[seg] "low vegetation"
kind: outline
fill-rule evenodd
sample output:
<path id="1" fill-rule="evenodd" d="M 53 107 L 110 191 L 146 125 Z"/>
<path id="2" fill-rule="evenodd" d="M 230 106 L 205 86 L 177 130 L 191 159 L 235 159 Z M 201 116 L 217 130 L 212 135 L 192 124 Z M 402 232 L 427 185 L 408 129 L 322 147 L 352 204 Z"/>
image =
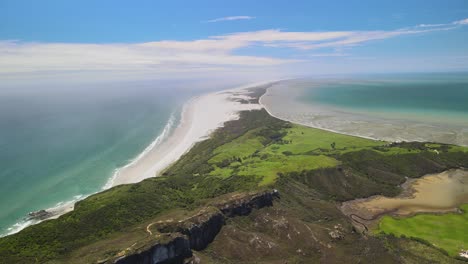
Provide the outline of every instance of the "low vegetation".
<path id="1" fill-rule="evenodd" d="M 267 187 L 279 188 L 282 194 L 281 204 L 286 210 L 284 216 L 304 222 L 312 230 L 330 229 L 335 222 L 348 226 L 348 232 L 352 230 L 346 219 L 336 208 L 337 202 L 379 194 L 393 196 L 400 192 L 399 185 L 408 177 L 418 177 L 450 168 L 468 166 L 468 151 L 463 148 L 440 144 L 410 143 L 394 144 L 338 134 L 291 124 L 269 116 L 265 110 L 242 112 L 239 120 L 229 122 L 222 128 L 217 130 L 210 139 L 198 143 L 160 177 L 148 179 L 136 184 L 119 186 L 92 196 L 78 203 L 74 211 L 60 217 L 25 229 L 19 233 L 0 239 L 0 263 L 29 263 L 53 260 L 64 262 L 76 261 L 77 251 L 81 257 L 92 252 L 106 252 L 106 242 L 119 237 L 133 237 L 143 225 L 174 211 L 188 211 L 193 210 L 222 195 L 243 191 L 260 190 Z M 345 243 L 337 244 L 334 252 L 342 254 L 353 251 L 353 242 L 356 248 L 364 249 L 369 243 L 362 241 L 359 235 L 353 234 Z M 380 248 L 374 252 L 383 252 L 385 244 L 379 242 Z M 122 247 L 131 240 L 121 239 Z M 213 257 L 208 248 L 206 258 Z M 321 257 L 319 253 L 310 257 Z M 395 238 L 393 244 L 401 241 Z"/>
<path id="2" fill-rule="evenodd" d="M 425 240 L 435 247 L 443 249 L 451 256 L 457 256 L 461 250 L 468 250 L 468 203 L 460 207 L 462 208 L 463 213 L 453 213 L 434 215 L 436 214 L 420 214 L 412 217 L 402 218 L 394 218 L 390 216 L 383 217 L 376 232 L 392 234 L 401 237 L 410 237 Z"/>
<path id="3" fill-rule="evenodd" d="M 230 142 L 219 147 L 214 150 L 215 156 L 208 161 L 215 168 L 209 175 L 224 177 L 231 175 L 254 176 L 262 178 L 260 185 L 266 185 L 274 183 L 279 174 L 294 172 L 309 171 L 321 168 L 330 168 L 335 167 L 341 163 L 334 156 L 348 152 L 376 146 L 382 146 L 387 143 L 348 136 L 286 123 L 279 130 L 269 127 L 253 130 Z"/>

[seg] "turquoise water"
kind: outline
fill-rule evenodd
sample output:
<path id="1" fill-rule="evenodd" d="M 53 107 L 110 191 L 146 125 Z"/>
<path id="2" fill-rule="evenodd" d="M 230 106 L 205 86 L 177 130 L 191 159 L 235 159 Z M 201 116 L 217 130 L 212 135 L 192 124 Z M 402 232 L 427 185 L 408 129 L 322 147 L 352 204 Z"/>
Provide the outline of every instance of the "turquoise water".
<path id="1" fill-rule="evenodd" d="M 364 78 L 356 78 L 339 81 L 324 82 L 313 88 L 306 89 L 301 101 L 306 103 L 327 105 L 347 111 L 365 113 L 370 115 L 389 116 L 408 117 L 408 119 L 432 119 L 436 121 L 448 121 L 443 119 L 448 119 L 468 124 L 468 73 L 444 73 L 437 74 L 417 74 L 368 76 Z"/>
<path id="2" fill-rule="evenodd" d="M 162 131 L 170 118 L 179 118 L 182 104 L 189 97 L 189 93 L 178 90 L 162 89 L 149 85 L 105 88 L 99 87 L 88 87 L 82 88 L 34 90 L 21 91 L 2 89 L 0 93 L 0 234 L 8 233 L 13 225 L 19 222 L 31 211 L 54 207 L 60 202 L 73 200 L 81 196 L 97 192 L 102 188 L 117 168 L 124 166 L 146 148 Z"/>

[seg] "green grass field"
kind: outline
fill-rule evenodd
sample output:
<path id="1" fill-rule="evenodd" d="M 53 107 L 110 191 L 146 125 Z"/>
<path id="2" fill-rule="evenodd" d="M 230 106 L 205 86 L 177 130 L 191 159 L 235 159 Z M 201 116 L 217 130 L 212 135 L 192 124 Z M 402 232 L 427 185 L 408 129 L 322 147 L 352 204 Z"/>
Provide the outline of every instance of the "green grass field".
<path id="1" fill-rule="evenodd" d="M 365 148 L 385 145 L 387 142 L 372 140 L 351 136 L 333 133 L 328 131 L 297 125 L 293 125 L 291 129 L 287 129 L 287 134 L 283 137 L 284 141 L 289 142 L 289 144 L 273 145 L 265 149 L 265 151 L 270 151 L 274 153 L 281 153 L 286 151 L 290 151 L 294 154 L 314 154 L 312 153 L 320 154 L 327 153 L 329 154 L 334 153 L 339 154 L 350 151 L 356 151 Z M 331 146 L 334 142 L 334 148 Z"/>
<path id="2" fill-rule="evenodd" d="M 438 151 L 442 151 L 443 145 L 432 143 L 421 144 L 416 147 L 411 143 L 404 143 L 400 146 L 390 146 L 389 142 L 372 140 L 353 136 L 344 135 L 294 124 L 291 124 L 273 133 L 262 128 L 254 129 L 235 139 L 214 149 L 212 157 L 207 162 L 213 167 L 208 175 L 222 178 L 226 178 L 233 175 L 258 177 L 262 179 L 258 185 L 262 186 L 273 184 L 279 175 L 294 172 L 308 171 L 316 169 L 335 167 L 342 163 L 335 157 L 348 153 L 371 150 L 386 156 L 392 156 L 421 153 L 425 151 L 434 154 Z M 446 150 L 455 151 L 466 151 L 467 148 L 452 146 Z"/>
<path id="3" fill-rule="evenodd" d="M 383 217 L 376 231 L 377 233 L 384 232 L 387 234 L 393 234 L 400 237 L 402 236 L 418 238 L 425 240 L 437 247 L 445 250 L 452 256 L 457 256 L 461 249 L 468 250 L 468 203 L 460 207 L 465 211 L 461 214 L 452 213 L 439 215 L 429 214 L 422 214 L 406 218 L 395 218 L 388 216 Z"/>
<path id="4" fill-rule="evenodd" d="M 0 263 L 41 263 L 56 259 L 60 263 L 69 263 L 70 258 L 79 263 L 87 263 L 74 257 L 85 257 L 93 247 L 94 254 L 104 257 L 118 249 L 122 250 L 132 245 L 129 241 L 120 241 L 117 246 L 107 246 L 114 237 L 129 237 L 138 238 L 141 227 L 174 211 L 182 212 L 195 210 L 222 196 L 237 192 L 259 191 L 268 188 L 277 188 L 284 191 L 283 200 L 287 200 L 287 194 L 299 193 L 319 203 L 328 203 L 335 209 L 335 203 L 375 195 L 395 196 L 400 192 L 399 185 L 409 177 L 415 178 L 449 168 L 468 167 L 468 148 L 439 144 L 413 142 L 392 144 L 384 142 L 343 135 L 293 124 L 272 117 L 264 110 L 242 112 L 240 119 L 228 122 L 208 139 L 198 143 L 159 177 L 147 179 L 139 183 L 119 186 L 91 196 L 76 204 L 75 210 L 58 218 L 29 227 L 14 235 L 0 238 Z M 311 218 L 320 218 L 315 205 L 309 208 L 297 207 L 298 212 L 313 208 Z M 458 228 L 459 222 L 451 226 Z"/>
<path id="5" fill-rule="evenodd" d="M 296 125 L 291 125 L 290 127 L 284 128 L 276 135 L 265 135 L 261 129 L 252 130 L 238 138 L 217 148 L 214 150 L 215 156 L 208 161 L 214 168 L 209 175 L 225 178 L 235 174 L 241 176 L 255 176 L 263 178 L 259 185 L 266 185 L 274 183 L 277 178 L 279 173 L 283 173 L 306 171 L 317 169 L 335 167 L 341 163 L 332 156 L 339 154 L 387 144 L 386 142 L 370 140 L 362 138 L 338 134 L 322 130 Z M 279 140 L 270 140 L 276 136 L 282 136 Z"/>

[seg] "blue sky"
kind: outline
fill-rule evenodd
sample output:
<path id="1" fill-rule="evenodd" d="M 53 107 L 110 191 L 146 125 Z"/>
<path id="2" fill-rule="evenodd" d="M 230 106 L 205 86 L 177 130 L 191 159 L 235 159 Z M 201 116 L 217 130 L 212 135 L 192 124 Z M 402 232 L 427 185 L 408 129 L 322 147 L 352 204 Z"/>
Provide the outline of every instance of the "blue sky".
<path id="1" fill-rule="evenodd" d="M 0 79 L 15 80 L 50 78 L 125 78 L 134 79 L 145 78 L 208 77 L 215 72 L 232 76 L 233 70 L 244 76 L 266 76 L 347 73 L 434 71 L 468 70 L 468 16 L 468 0 L 386 1 L 365 0 L 329 1 L 149 1 L 91 0 L 72 1 L 54 0 L 31 1 L 20 0 L 0 0 Z"/>

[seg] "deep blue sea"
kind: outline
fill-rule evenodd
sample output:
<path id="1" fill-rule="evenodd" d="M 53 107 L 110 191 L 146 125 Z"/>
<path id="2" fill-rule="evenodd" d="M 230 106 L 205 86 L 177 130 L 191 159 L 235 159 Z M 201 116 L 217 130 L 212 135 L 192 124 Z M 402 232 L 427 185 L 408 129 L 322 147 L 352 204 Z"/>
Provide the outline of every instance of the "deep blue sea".
<path id="1" fill-rule="evenodd" d="M 86 85 L 82 87 L 28 88 L 1 88 L 0 93 L 0 234 L 7 234 L 24 222 L 24 218 L 28 212 L 55 207 L 62 202 L 73 200 L 100 191 L 116 170 L 127 164 L 146 148 L 163 130 L 171 118 L 177 122 L 183 103 L 194 93 L 178 89 L 172 89 L 148 84 L 142 85 L 128 84 L 126 85 Z"/>

